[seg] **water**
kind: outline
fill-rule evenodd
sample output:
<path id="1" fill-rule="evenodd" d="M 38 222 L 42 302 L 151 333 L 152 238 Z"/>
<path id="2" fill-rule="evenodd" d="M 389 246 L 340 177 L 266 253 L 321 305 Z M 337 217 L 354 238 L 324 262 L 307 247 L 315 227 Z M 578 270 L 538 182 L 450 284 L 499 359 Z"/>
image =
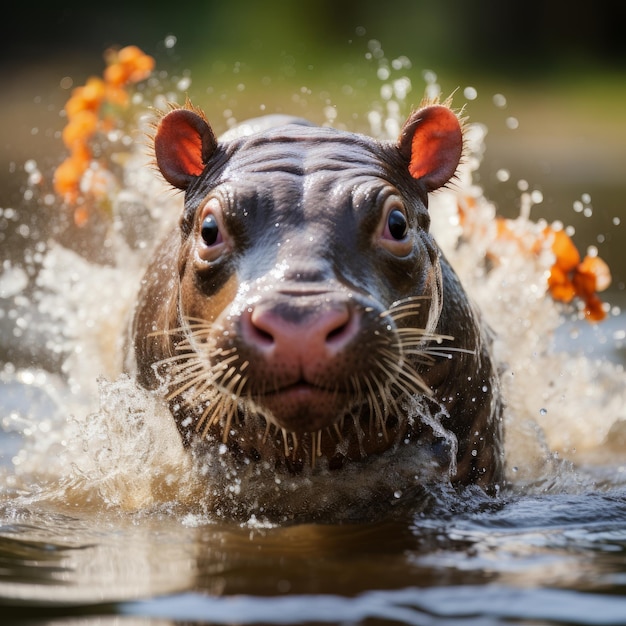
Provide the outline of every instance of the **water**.
<path id="1" fill-rule="evenodd" d="M 507 487 L 493 499 L 472 488 L 458 494 L 444 487 L 426 493 L 417 486 L 400 490 L 373 521 L 314 524 L 273 524 L 255 516 L 236 521 L 221 518 L 192 458 L 183 451 L 168 411 L 120 371 L 119 351 L 127 316 L 151 243 L 179 211 L 180 197 L 169 193 L 148 166 L 144 151 L 121 142 L 110 149 L 122 155 L 118 187 L 107 190 L 115 220 L 102 217 L 79 232 L 53 212 L 46 228 L 28 221 L 31 208 L 55 211 L 54 201 L 42 181 L 50 175 L 31 162 L 23 206 L 3 210 L 2 219 L 22 235 L 24 253 L 4 263 L 0 277 L 3 368 L 0 372 L 0 601 L 3 623 L 68 624 L 270 623 L 545 624 L 624 624 L 626 620 L 626 378 L 623 367 L 626 318 L 619 308 L 619 293 L 613 293 L 608 318 L 595 326 L 554 302 L 546 292 L 546 273 L 554 259 L 549 252 L 531 253 L 523 243 L 534 240 L 543 228 L 538 195 L 526 190 L 521 217 L 509 224 L 516 237 L 496 237 L 493 205 L 472 181 L 484 145 L 483 128 L 470 126 L 471 151 L 456 184 L 432 198 L 433 227 L 443 248 L 497 334 L 506 410 Z M 406 59 L 389 64 L 376 52 L 383 89 L 367 120 L 374 134 L 394 137 L 404 115 L 408 88 Z M 152 82 L 155 95 L 137 91 L 135 126 L 144 127 L 146 106 L 162 106 L 166 86 Z M 240 475 L 217 485 L 235 498 L 254 489 L 254 481 Z M 436 91 L 435 76 L 426 74 L 426 90 Z M 347 488 L 329 480 L 328 489 Z M 459 203 L 468 210 L 460 221 Z"/>

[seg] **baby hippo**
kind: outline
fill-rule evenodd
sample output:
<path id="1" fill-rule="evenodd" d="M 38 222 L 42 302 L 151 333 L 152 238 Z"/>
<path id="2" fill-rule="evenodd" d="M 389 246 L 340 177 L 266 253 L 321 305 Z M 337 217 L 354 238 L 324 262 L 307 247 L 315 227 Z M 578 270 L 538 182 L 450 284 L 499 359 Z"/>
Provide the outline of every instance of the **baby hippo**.
<path id="1" fill-rule="evenodd" d="M 349 465 L 367 467 L 370 459 L 405 450 L 428 454 L 441 465 L 440 474 L 454 485 L 477 484 L 490 491 L 503 479 L 501 405 L 496 369 L 490 353 L 489 333 L 429 231 L 428 194 L 445 185 L 455 174 L 463 149 L 463 130 L 455 113 L 445 104 L 428 103 L 409 116 L 396 143 L 289 119 L 252 122 L 229 141 L 218 141 L 203 114 L 189 104 L 171 110 L 158 121 L 154 138 L 155 162 L 166 181 L 186 194 L 179 224 L 155 250 L 139 293 L 132 329 L 136 374 L 140 384 L 164 396 L 185 446 L 217 441 L 220 452 L 253 463 L 265 463 L 295 478 L 329 472 L 338 477 Z"/>

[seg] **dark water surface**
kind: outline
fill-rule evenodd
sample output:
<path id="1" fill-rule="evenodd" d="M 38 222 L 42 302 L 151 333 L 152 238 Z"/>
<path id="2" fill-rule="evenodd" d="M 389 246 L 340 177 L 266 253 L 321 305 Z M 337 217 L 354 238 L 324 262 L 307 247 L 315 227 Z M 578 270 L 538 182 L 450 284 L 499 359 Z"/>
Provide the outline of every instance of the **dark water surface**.
<path id="1" fill-rule="evenodd" d="M 445 508 L 426 516 L 390 512 L 390 519 L 378 523 L 357 525 L 301 525 L 283 528 L 250 528 L 218 523 L 194 523 L 193 518 L 154 512 L 138 516 L 106 515 L 89 516 L 4 506 L 0 531 L 0 601 L 5 623 L 102 623 L 105 616 L 125 616 L 119 623 L 144 623 L 140 618 L 160 623 L 281 624 L 319 623 L 496 624 L 503 623 L 576 624 L 623 624 L 626 619 L 626 489 L 620 488 L 579 493 L 505 494 L 494 502 L 471 494 L 456 501 L 457 513 Z"/>

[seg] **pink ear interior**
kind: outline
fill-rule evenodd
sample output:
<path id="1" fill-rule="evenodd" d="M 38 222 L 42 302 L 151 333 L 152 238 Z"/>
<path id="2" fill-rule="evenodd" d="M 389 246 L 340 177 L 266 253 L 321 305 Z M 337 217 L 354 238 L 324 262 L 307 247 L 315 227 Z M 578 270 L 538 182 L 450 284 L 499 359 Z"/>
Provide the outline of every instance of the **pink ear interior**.
<path id="1" fill-rule="evenodd" d="M 154 147 L 157 164 L 162 174 L 167 181 L 174 186 L 181 189 L 186 189 L 192 181 L 202 173 L 208 159 L 215 149 L 216 145 L 214 134 L 207 122 L 199 115 L 191 110 L 182 108 L 171 111 L 160 119 L 154 141 Z"/>
<path id="2" fill-rule="evenodd" d="M 398 143 L 399 150 L 409 159 L 409 173 L 415 178 L 423 181 L 428 191 L 432 191 L 444 185 L 455 173 L 461 157 L 463 148 L 463 136 L 459 121 L 455 113 L 447 107 L 442 105 L 432 105 L 417 111 L 407 120 Z"/>

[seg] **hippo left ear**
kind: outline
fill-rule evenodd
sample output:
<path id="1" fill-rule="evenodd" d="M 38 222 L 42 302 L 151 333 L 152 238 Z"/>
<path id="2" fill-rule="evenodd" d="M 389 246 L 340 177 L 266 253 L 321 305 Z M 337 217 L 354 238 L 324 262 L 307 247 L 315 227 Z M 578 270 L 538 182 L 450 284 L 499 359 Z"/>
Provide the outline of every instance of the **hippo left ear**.
<path id="1" fill-rule="evenodd" d="M 451 109 L 444 105 L 431 105 L 413 112 L 405 123 L 398 140 L 397 147 L 409 163 L 409 171 L 412 177 L 423 182 L 428 192 L 439 188 L 449 181 L 456 171 L 463 151 L 463 134 L 458 117 Z"/>
<path id="2" fill-rule="evenodd" d="M 202 113 L 195 109 L 188 103 L 185 108 L 177 108 L 164 115 L 158 122 L 154 139 L 154 150 L 157 164 L 164 178 L 171 184 L 180 189 L 185 189 L 202 173 L 207 162 L 217 147 L 217 143 L 214 133 Z"/>

